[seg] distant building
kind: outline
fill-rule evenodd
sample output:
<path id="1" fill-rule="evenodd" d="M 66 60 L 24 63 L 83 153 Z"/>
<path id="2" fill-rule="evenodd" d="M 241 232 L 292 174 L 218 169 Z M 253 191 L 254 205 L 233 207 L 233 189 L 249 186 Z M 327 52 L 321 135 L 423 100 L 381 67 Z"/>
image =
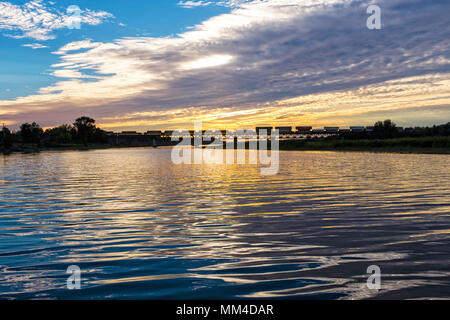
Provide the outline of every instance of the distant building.
<path id="1" fill-rule="evenodd" d="M 312 131 L 312 127 L 310 126 L 300 126 L 296 127 L 297 132 L 302 132 L 302 133 L 306 132 L 310 132 Z"/>
<path id="2" fill-rule="evenodd" d="M 149 136 L 158 136 L 158 137 L 162 136 L 162 131 L 147 131 L 145 134 Z"/>
<path id="3" fill-rule="evenodd" d="M 272 127 L 258 127 L 256 128 L 256 132 L 259 136 L 259 134 L 262 130 L 263 134 L 264 132 L 268 135 L 271 135 Z"/>
<path id="4" fill-rule="evenodd" d="M 365 130 L 368 132 L 373 132 L 374 131 L 374 127 L 372 126 L 367 126 L 369 127 L 365 127 Z"/>
<path id="5" fill-rule="evenodd" d="M 168 131 L 163 131 L 165 132 L 161 135 L 168 138 L 171 138 L 174 131 L 170 130 L 166 130 Z"/>
<path id="6" fill-rule="evenodd" d="M 339 133 L 350 133 L 351 131 L 351 129 L 343 128 L 345 129 L 339 129 Z"/>
<path id="7" fill-rule="evenodd" d="M 312 129 L 312 130 L 311 132 L 316 134 L 325 133 L 327 132 L 323 129 Z"/>
<path id="8" fill-rule="evenodd" d="M 279 134 L 291 134 L 292 132 L 292 127 L 276 127 L 275 129 L 279 131 Z"/>
<path id="9" fill-rule="evenodd" d="M 124 135 L 138 135 L 140 134 L 136 131 L 123 131 L 119 134 Z"/>
<path id="10" fill-rule="evenodd" d="M 328 133 L 335 133 L 339 132 L 339 129 L 341 128 L 337 127 L 325 127 L 324 130 Z"/>
<path id="11" fill-rule="evenodd" d="M 350 127 L 351 132 L 363 132 L 365 128 L 364 126 L 354 126 Z"/>

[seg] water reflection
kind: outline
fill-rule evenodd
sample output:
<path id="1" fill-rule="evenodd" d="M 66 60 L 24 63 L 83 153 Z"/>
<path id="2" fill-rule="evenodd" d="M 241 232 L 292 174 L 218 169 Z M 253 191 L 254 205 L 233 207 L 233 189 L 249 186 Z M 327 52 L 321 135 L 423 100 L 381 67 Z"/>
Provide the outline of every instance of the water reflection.
<path id="1" fill-rule="evenodd" d="M 326 298 L 333 299 L 450 297 L 449 263 L 450 167 L 447 155 L 411 155 L 319 152 L 280 152 L 280 174 L 273 176 L 261 176 L 259 167 L 251 165 L 173 165 L 170 160 L 170 149 L 123 149 L 82 152 L 61 152 L 1 157 L 0 165 L 0 297 L 7 298 L 266 298 Z M 374 292 L 366 288 L 366 268 L 373 263 L 379 265 L 383 272 L 383 290 Z M 66 291 L 66 268 L 73 263 L 82 268 L 82 291 Z"/>

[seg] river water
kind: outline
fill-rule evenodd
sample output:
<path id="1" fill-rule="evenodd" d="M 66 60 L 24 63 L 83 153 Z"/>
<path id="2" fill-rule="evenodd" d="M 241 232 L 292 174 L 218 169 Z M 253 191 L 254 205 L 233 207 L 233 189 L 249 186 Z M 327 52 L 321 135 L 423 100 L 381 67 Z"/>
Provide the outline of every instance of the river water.
<path id="1" fill-rule="evenodd" d="M 448 155 L 434 155 L 281 151 L 279 175 L 262 176 L 257 165 L 174 165 L 170 159 L 171 150 L 164 149 L 114 149 L 82 152 L 72 151 L 0 156 L 0 299 L 244 299 L 248 298 L 347 299 L 379 298 L 384 299 L 450 298 L 450 159 Z M 367 268 L 373 264 L 381 268 L 381 290 L 370 290 L 367 286 Z M 68 290 L 66 270 L 73 264 L 81 269 L 81 290 Z"/>

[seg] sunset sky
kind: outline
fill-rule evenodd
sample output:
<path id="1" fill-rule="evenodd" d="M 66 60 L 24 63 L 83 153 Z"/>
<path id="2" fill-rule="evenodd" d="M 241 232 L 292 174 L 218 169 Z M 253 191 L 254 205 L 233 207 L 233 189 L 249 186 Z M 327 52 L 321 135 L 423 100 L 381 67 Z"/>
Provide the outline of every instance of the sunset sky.
<path id="1" fill-rule="evenodd" d="M 109 130 L 136 130 L 192 128 L 194 121 L 203 120 L 205 128 L 230 129 L 268 125 L 279 126 L 311 125 L 315 127 L 329 126 L 371 125 L 377 120 L 391 119 L 402 126 L 443 124 L 450 121 L 450 0 L 397 0 L 375 1 L 345 0 L 166 0 L 162 1 L 122 0 L 110 1 L 64 0 L 0 1 L 0 121 L 15 129 L 23 122 L 35 121 L 46 127 L 72 122 L 77 117 L 83 115 L 94 117 L 102 128 Z M 382 30 L 370 30 L 366 27 L 367 7 L 373 2 L 381 8 Z M 71 29 L 67 27 L 73 16 L 67 9 L 71 4 L 80 7 L 81 29 Z"/>

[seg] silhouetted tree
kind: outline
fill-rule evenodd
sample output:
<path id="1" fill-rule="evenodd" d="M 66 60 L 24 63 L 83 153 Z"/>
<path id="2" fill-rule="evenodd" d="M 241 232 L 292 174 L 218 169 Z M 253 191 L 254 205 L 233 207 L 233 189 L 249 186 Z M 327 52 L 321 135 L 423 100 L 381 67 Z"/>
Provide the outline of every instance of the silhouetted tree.
<path id="1" fill-rule="evenodd" d="M 22 139 L 23 143 L 32 143 L 39 144 L 43 133 L 43 130 L 37 123 L 33 122 L 32 124 L 26 123 L 22 124 L 20 128 L 20 132 Z"/>
<path id="2" fill-rule="evenodd" d="M 103 130 L 99 128 L 95 128 L 94 133 L 93 142 L 100 143 L 107 143 L 108 141 L 108 137 L 106 131 Z"/>
<path id="3" fill-rule="evenodd" d="M 0 148 L 7 149 L 9 149 L 12 145 L 13 141 L 11 133 L 9 129 L 5 127 L 4 126 L 0 132 Z"/>
<path id="4" fill-rule="evenodd" d="M 386 120 L 383 122 L 379 121 L 375 123 L 374 128 L 374 133 L 377 137 L 384 138 L 392 138 L 396 136 L 398 132 L 397 128 L 395 123 L 390 120 Z"/>
<path id="5" fill-rule="evenodd" d="M 55 128 L 49 129 L 47 129 L 45 133 L 48 137 L 48 142 L 51 144 L 64 144 L 71 143 L 72 141 L 72 127 L 69 125 L 62 125 L 60 126 Z"/>
<path id="6" fill-rule="evenodd" d="M 436 133 L 440 135 L 447 136 L 449 136 L 450 134 L 450 121 L 449 123 L 442 125 L 436 127 Z"/>
<path id="7" fill-rule="evenodd" d="M 76 119 L 73 125 L 76 130 L 76 132 L 82 143 L 86 146 L 91 138 L 93 137 L 96 128 L 95 125 L 95 120 L 91 118 L 87 117 L 81 117 L 77 119 Z"/>

